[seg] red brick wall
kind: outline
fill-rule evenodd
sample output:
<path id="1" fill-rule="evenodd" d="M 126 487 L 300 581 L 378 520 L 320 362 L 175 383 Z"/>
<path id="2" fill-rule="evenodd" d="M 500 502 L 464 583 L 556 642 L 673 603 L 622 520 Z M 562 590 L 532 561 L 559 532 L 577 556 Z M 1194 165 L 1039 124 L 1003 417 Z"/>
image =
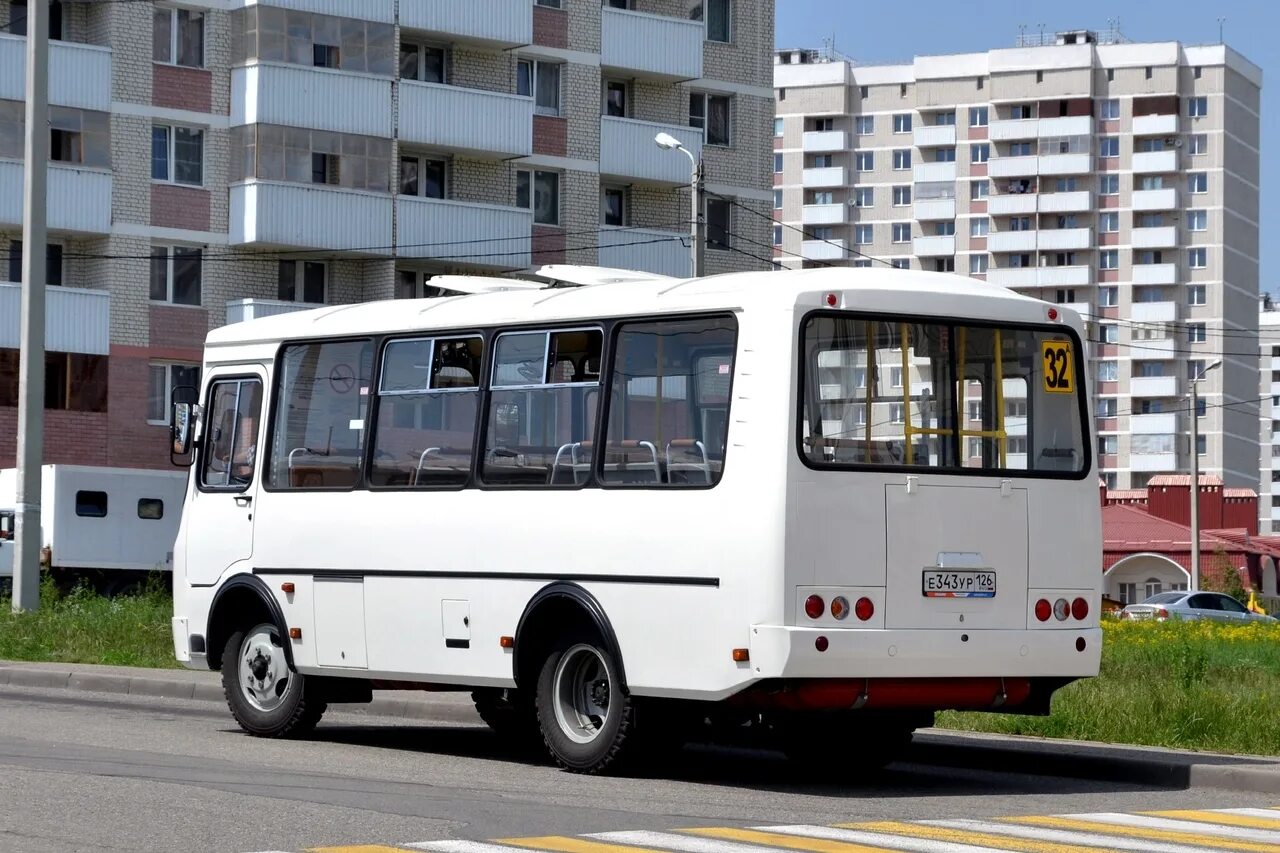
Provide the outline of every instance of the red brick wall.
<path id="1" fill-rule="evenodd" d="M 567 144 L 567 118 L 536 115 L 533 118 L 533 147 L 534 153 L 558 156 L 566 156 Z"/>
<path id="2" fill-rule="evenodd" d="M 161 357 L 186 359 L 197 363 L 201 361 L 203 346 L 209 327 L 208 311 L 200 308 L 154 305 L 150 305 L 150 340 L 153 348 L 177 349 L 184 351 L 178 355 L 166 355 Z"/>
<path id="3" fill-rule="evenodd" d="M 568 48 L 568 16 L 566 10 L 537 6 L 533 7 L 533 44 L 558 48 Z"/>
<path id="4" fill-rule="evenodd" d="M 64 411 L 45 411 L 45 420 L 43 461 L 48 464 L 108 465 L 107 427 L 108 414 Z M 0 407 L 0 468 L 16 467 L 17 408 L 13 407 Z"/>
<path id="5" fill-rule="evenodd" d="M 169 467 L 167 426 L 147 424 L 147 409 L 149 386 L 149 352 L 146 348 L 113 346 L 109 363 L 109 381 L 110 393 L 106 429 L 109 465 L 120 467 L 165 468 Z"/>
<path id="6" fill-rule="evenodd" d="M 210 192 L 200 188 L 163 184 L 153 184 L 151 189 L 150 212 L 152 226 L 210 231 Z"/>
<path id="7" fill-rule="evenodd" d="M 562 229 L 554 227 L 534 224 L 532 235 L 532 242 L 533 262 L 535 266 L 545 264 L 561 264 L 565 262 L 565 247 L 566 243 L 565 234 Z"/>
<path id="8" fill-rule="evenodd" d="M 157 64 L 153 66 L 153 105 L 205 113 L 211 112 L 212 74 L 206 70 Z"/>

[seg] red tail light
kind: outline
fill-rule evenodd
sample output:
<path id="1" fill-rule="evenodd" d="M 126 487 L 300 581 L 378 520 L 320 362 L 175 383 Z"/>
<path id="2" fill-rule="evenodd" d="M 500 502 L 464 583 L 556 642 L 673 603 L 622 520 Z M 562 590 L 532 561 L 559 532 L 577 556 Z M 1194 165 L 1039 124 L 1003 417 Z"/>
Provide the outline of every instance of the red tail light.
<path id="1" fill-rule="evenodd" d="M 870 620 L 874 614 L 874 604 L 872 600 L 866 597 L 863 597 L 858 599 L 855 605 L 855 614 L 859 620 L 864 621 Z"/>
<path id="2" fill-rule="evenodd" d="M 815 594 L 807 597 L 804 606 L 805 611 L 809 618 L 815 620 L 820 618 L 825 613 L 825 603 L 822 597 Z"/>
<path id="3" fill-rule="evenodd" d="M 1036 618 L 1042 622 L 1048 621 L 1052 614 L 1052 606 L 1047 599 L 1041 599 L 1036 602 L 1034 610 Z"/>
<path id="4" fill-rule="evenodd" d="M 1086 619 L 1089 613 L 1089 606 L 1087 600 L 1081 597 L 1079 597 L 1073 600 L 1071 607 L 1072 616 L 1077 620 L 1082 620 Z"/>
<path id="5" fill-rule="evenodd" d="M 1156 609 L 1155 614 L 1157 619 L 1169 619 L 1169 614 L 1166 608 L 1161 607 Z"/>

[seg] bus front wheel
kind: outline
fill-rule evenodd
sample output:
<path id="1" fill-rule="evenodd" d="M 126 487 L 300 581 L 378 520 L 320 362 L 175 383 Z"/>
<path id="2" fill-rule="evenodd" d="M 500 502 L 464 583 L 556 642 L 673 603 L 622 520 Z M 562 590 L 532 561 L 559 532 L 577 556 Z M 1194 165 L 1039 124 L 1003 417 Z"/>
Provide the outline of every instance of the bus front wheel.
<path id="1" fill-rule="evenodd" d="M 276 738 L 301 736 L 312 730 L 326 710 L 326 704 L 307 683 L 305 677 L 291 669 L 284 654 L 283 639 L 274 623 L 262 623 L 246 630 L 238 630 L 229 637 L 223 654 L 222 681 L 226 700 L 233 716 L 242 729 L 251 735 Z"/>
<path id="2" fill-rule="evenodd" d="M 621 686 L 618 665 L 612 654 L 596 636 L 582 636 L 561 641 L 554 646 L 543 662 L 538 678 L 535 701 L 538 721 L 544 741 L 551 755 L 562 768 L 575 772 L 593 774 L 615 767 L 624 756 L 635 725 L 634 708 L 630 698 Z"/>

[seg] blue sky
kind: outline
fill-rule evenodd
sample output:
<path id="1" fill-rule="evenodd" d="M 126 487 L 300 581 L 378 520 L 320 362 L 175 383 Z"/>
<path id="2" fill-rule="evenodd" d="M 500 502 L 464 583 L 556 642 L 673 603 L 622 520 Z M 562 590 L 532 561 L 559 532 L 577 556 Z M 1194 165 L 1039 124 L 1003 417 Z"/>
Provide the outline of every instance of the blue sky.
<path id="1" fill-rule="evenodd" d="M 924 0 L 875 3 L 864 0 L 776 0 L 776 46 L 781 47 L 821 47 L 825 38 L 834 38 L 836 49 L 862 63 L 909 60 L 913 55 L 978 51 L 1013 46 L 1022 23 L 1031 32 L 1077 29 L 1107 30 L 1110 19 L 1118 17 L 1121 32 L 1131 41 L 1179 40 L 1189 45 L 1218 42 L 1218 17 L 1225 17 L 1223 32 L 1225 42 L 1263 69 L 1262 184 L 1261 220 L 1264 225 L 1275 222 L 1280 199 L 1268 191 L 1276 171 L 1270 156 L 1280 123 L 1280 5 L 1276 0 L 1197 0 L 1127 0 L 1072 0 L 1060 3 L 1026 0 Z M 1280 294 L 1280 277 L 1269 277 L 1267 262 L 1272 254 L 1263 238 L 1260 288 Z"/>

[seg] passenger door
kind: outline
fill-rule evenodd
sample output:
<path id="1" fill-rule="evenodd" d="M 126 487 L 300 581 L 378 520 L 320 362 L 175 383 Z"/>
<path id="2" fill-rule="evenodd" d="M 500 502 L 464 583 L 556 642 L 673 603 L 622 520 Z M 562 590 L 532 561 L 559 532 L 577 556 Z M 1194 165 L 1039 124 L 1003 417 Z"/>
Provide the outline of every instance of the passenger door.
<path id="1" fill-rule="evenodd" d="M 1230 616 L 1224 612 L 1216 596 L 1206 593 L 1201 593 L 1191 597 L 1188 601 L 1188 605 L 1193 611 L 1196 618 L 1214 621 L 1230 621 Z"/>
<path id="2" fill-rule="evenodd" d="M 187 533 L 187 573 L 189 582 L 198 585 L 214 584 L 224 572 L 248 561 L 253 553 L 254 503 L 258 490 L 259 449 L 262 438 L 262 407 L 265 376 L 261 370 L 216 374 L 211 377 L 204 403 L 204 413 L 197 464 L 195 489 L 184 520 Z"/>
<path id="3" fill-rule="evenodd" d="M 1216 594 L 1215 596 L 1225 616 L 1225 621 L 1238 622 L 1250 621 L 1250 616 L 1248 610 L 1239 602 L 1235 599 L 1229 596 L 1221 594 Z"/>

